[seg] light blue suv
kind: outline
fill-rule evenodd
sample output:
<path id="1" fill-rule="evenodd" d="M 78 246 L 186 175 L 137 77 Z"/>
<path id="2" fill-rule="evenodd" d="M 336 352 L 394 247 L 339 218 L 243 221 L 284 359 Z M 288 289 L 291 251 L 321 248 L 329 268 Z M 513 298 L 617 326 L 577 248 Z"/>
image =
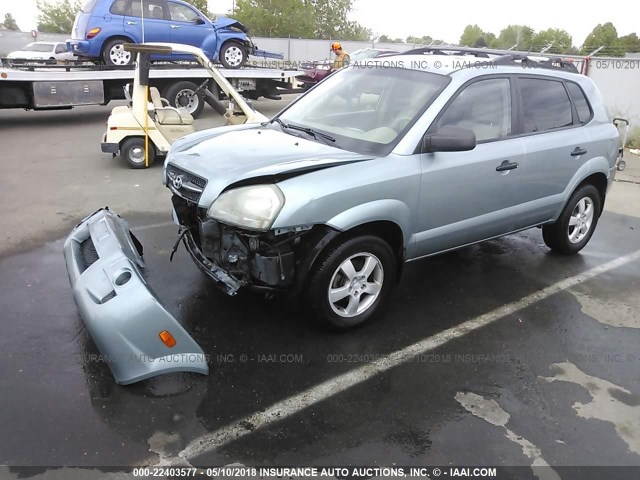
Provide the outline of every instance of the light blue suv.
<path id="1" fill-rule="evenodd" d="M 486 59 L 443 54 L 424 56 L 401 55 L 349 66 L 328 77 L 266 124 L 220 128 L 188 135 L 174 144 L 166 159 L 165 183 L 172 192 L 175 215 L 181 225 L 187 249 L 198 266 L 231 294 L 243 287 L 264 292 L 301 293 L 313 315 L 330 328 L 341 329 L 357 326 L 373 316 L 397 280 L 403 263 L 540 225 L 545 243 L 553 250 L 570 255 L 583 249 L 593 234 L 615 174 L 619 135 L 593 82 L 560 58 L 539 62 L 511 55 Z"/>
<path id="2" fill-rule="evenodd" d="M 282 55 L 270 53 L 258 50 L 247 35 L 247 28 L 236 20 L 225 17 L 219 17 L 213 22 L 191 5 L 179 0 L 87 0 L 75 20 L 72 32 L 72 39 L 67 42 L 68 49 L 80 57 L 102 60 L 109 66 L 130 66 L 136 58 L 122 48 L 124 43 L 167 42 L 191 45 L 201 48 L 212 61 L 220 61 L 225 68 L 238 68 L 244 64 L 249 54 L 282 59 Z M 179 55 L 160 59 L 180 60 Z"/>

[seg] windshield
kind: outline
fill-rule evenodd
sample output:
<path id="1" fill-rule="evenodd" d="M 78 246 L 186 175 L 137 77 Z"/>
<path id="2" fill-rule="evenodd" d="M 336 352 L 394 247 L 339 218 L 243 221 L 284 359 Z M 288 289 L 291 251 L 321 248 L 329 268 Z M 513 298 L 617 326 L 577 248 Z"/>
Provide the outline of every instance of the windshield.
<path id="1" fill-rule="evenodd" d="M 409 69 L 371 65 L 367 68 L 353 67 L 345 68 L 330 76 L 294 103 L 279 116 L 283 123 L 310 128 L 335 138 L 334 146 L 359 153 L 383 156 L 388 154 L 407 131 L 448 83 L 450 78 L 444 75 Z M 285 128 L 286 133 L 295 134 Z"/>
<path id="2" fill-rule="evenodd" d="M 26 46 L 22 49 L 23 51 L 44 52 L 49 52 L 53 50 L 53 44 L 47 43 L 31 43 Z"/>

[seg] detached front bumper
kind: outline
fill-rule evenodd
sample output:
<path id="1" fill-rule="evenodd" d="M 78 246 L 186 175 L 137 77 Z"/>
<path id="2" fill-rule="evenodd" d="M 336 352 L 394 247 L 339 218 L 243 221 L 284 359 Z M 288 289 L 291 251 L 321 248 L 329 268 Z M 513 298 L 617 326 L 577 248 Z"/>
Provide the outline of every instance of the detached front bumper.
<path id="1" fill-rule="evenodd" d="M 144 267 L 140 244 L 130 232 L 127 222 L 109 209 L 102 209 L 85 219 L 71 232 L 64 245 L 64 255 L 74 298 L 86 326 L 98 348 L 106 359 L 116 381 L 120 384 L 129 384 L 164 373 L 185 371 L 208 374 L 208 366 L 204 352 L 172 315 L 163 307 L 143 278 L 141 271 Z"/>

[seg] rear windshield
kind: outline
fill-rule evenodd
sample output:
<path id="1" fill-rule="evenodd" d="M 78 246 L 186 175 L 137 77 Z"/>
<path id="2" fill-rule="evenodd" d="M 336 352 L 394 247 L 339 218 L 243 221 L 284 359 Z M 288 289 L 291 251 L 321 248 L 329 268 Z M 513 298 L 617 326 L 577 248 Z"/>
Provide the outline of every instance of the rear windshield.
<path id="1" fill-rule="evenodd" d="M 91 13 L 95 6 L 98 0 L 87 0 L 82 6 L 81 8 L 81 12 L 86 13 Z"/>
<path id="2" fill-rule="evenodd" d="M 49 52 L 53 50 L 53 44 L 49 43 L 31 43 L 22 49 L 23 51 L 44 52 Z"/>

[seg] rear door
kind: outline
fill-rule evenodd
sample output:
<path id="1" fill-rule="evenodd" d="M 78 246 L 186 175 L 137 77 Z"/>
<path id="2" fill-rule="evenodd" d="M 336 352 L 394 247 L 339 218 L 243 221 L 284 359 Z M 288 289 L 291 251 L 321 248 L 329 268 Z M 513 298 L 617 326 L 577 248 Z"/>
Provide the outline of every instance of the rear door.
<path id="1" fill-rule="evenodd" d="M 184 44 L 201 47 L 205 39 L 214 32 L 213 26 L 206 20 L 194 9 L 188 6 L 175 2 L 169 1 L 168 6 L 170 18 L 171 40 L 174 43 Z"/>
<path id="2" fill-rule="evenodd" d="M 124 20 L 124 31 L 133 38 L 136 43 L 151 42 L 171 42 L 169 14 L 166 0 L 131 0 L 128 6 Z"/>
<path id="3" fill-rule="evenodd" d="M 522 167 L 522 180 L 518 193 L 519 201 L 523 207 L 523 214 L 517 218 L 517 228 L 541 223 L 550 220 L 562 205 L 565 190 L 580 167 L 596 154 L 595 148 L 590 148 L 590 141 L 582 125 L 588 122 L 592 116 L 590 108 L 579 86 L 571 81 L 572 85 L 558 78 L 537 76 L 520 76 L 516 81 L 519 101 L 518 130 L 521 136 L 525 153 L 525 158 Z M 576 99 L 576 106 L 571 100 L 570 91 Z"/>
<path id="4" fill-rule="evenodd" d="M 465 85 L 449 103 L 427 133 L 433 133 L 443 126 L 450 125 L 469 129 L 475 132 L 477 144 L 474 150 L 463 152 L 439 152 L 421 154 L 422 178 L 416 241 L 416 255 L 421 256 L 434 253 L 510 232 L 513 228 L 513 216 L 512 207 L 517 204 L 516 194 L 521 173 L 518 167 L 524 156 L 521 140 L 512 136 L 513 126 L 512 106 L 514 101 L 512 93 L 512 82 L 508 76 L 483 77 Z"/>

